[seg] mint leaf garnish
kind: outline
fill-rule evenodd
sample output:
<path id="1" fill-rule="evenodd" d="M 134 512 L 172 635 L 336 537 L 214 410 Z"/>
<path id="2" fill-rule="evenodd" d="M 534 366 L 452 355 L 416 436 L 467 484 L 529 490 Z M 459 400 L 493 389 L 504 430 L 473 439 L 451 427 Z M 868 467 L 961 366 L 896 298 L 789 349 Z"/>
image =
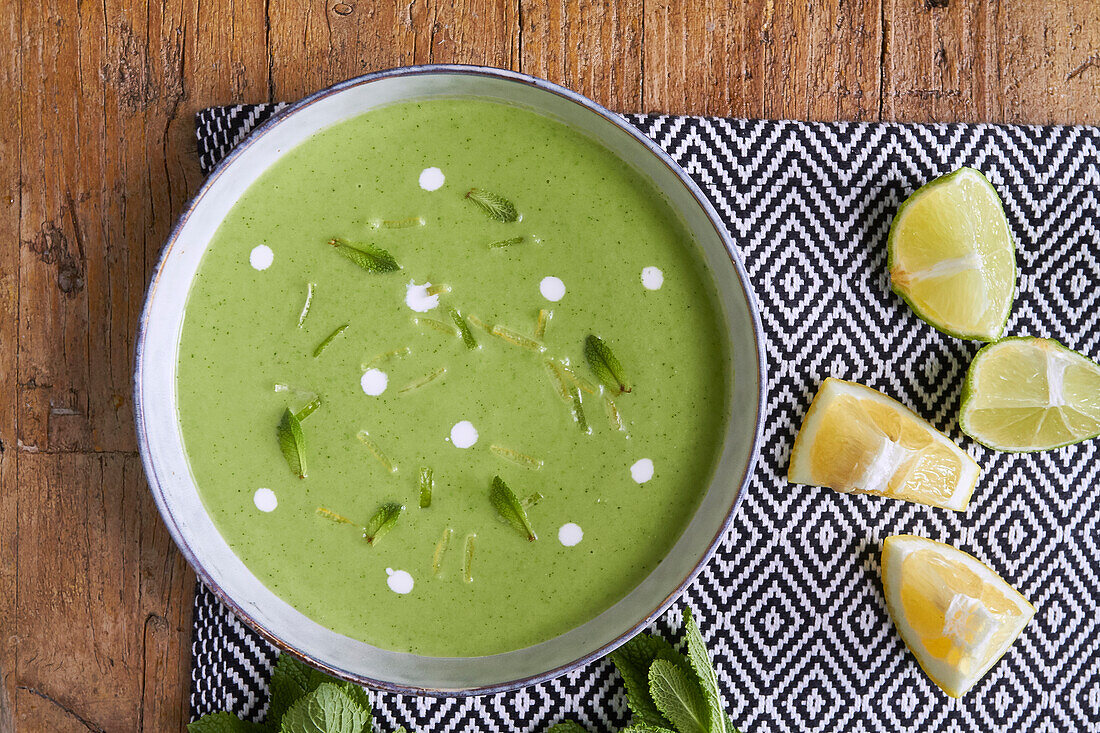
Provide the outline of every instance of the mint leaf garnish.
<path id="1" fill-rule="evenodd" d="M 643 724 L 635 724 L 624 729 L 619 733 L 676 733 L 676 731 L 668 728 Z"/>
<path id="2" fill-rule="evenodd" d="M 508 223 L 517 221 L 518 215 L 515 206 L 507 199 L 497 194 L 480 189 L 474 188 L 467 191 L 466 198 L 476 205 L 491 218 L 499 222 Z"/>
<path id="3" fill-rule="evenodd" d="M 370 718 L 370 714 L 348 694 L 348 691 L 337 683 L 327 682 L 320 685 L 312 692 L 296 701 L 286 712 L 281 721 L 280 733 L 362 733 Z"/>
<path id="4" fill-rule="evenodd" d="M 404 510 L 404 506 L 395 502 L 391 502 L 381 505 L 363 529 L 363 538 L 372 546 L 385 534 L 391 530 Z"/>
<path id="5" fill-rule="evenodd" d="M 302 479 L 306 478 L 307 472 L 304 436 L 299 418 L 287 407 L 277 428 L 277 435 L 280 448 L 292 472 Z"/>
<path id="6" fill-rule="evenodd" d="M 664 659 L 688 668 L 688 662 L 662 638 L 646 634 L 640 634 L 627 642 L 610 655 L 626 686 L 628 704 L 633 715 L 633 723 L 651 726 L 658 728 L 672 728 L 671 724 L 657 707 L 651 695 L 648 675 L 650 666 L 656 659 Z"/>
<path id="7" fill-rule="evenodd" d="M 319 357 L 328 346 L 350 326 L 346 323 L 338 327 L 323 340 L 315 349 L 312 356 L 315 358 Z"/>
<path id="8" fill-rule="evenodd" d="M 631 391 L 632 387 L 626 378 L 620 363 L 605 342 L 595 335 L 589 335 L 586 339 L 584 349 L 585 356 L 589 364 L 599 381 L 617 394 Z"/>
<path id="9" fill-rule="evenodd" d="M 695 674 L 705 702 L 709 709 L 709 718 L 712 723 L 711 727 L 714 733 L 724 733 L 726 718 L 723 713 L 717 677 L 697 624 L 690 610 L 686 610 L 684 615 L 687 657 Z"/>
<path id="10" fill-rule="evenodd" d="M 419 475 L 419 506 L 422 508 L 427 508 L 431 505 L 433 486 L 434 488 L 433 471 L 430 467 L 421 467 Z"/>
<path id="11" fill-rule="evenodd" d="M 378 274 L 396 271 L 402 268 L 388 251 L 374 245 L 363 243 L 352 245 L 340 239 L 333 239 L 328 242 L 343 256 L 354 263 L 367 272 Z"/>
<path id="12" fill-rule="evenodd" d="M 513 492 L 500 477 L 496 475 L 492 482 L 490 493 L 490 499 L 498 514 L 529 541 L 535 541 L 537 537 L 530 523 L 524 508 Z"/>
<path id="13" fill-rule="evenodd" d="M 241 720 L 234 715 L 227 712 L 218 712 L 205 715 L 198 720 L 187 724 L 188 733 L 260 733 L 265 729 L 258 724 Z"/>
<path id="14" fill-rule="evenodd" d="M 658 708 L 680 733 L 711 733 L 711 712 L 697 680 L 676 664 L 659 658 L 651 664 L 648 675 L 652 699 Z"/>
<path id="15" fill-rule="evenodd" d="M 307 293 L 305 301 L 298 320 L 298 327 L 302 328 L 305 320 L 309 312 L 315 289 L 315 283 L 309 282 L 307 288 Z"/>
<path id="16" fill-rule="evenodd" d="M 492 242 L 489 244 L 489 248 L 505 248 L 513 245 L 522 244 L 526 238 L 522 235 Z"/>
<path id="17" fill-rule="evenodd" d="M 477 342 L 464 318 L 458 310 L 451 306 L 448 310 L 450 316 L 458 328 L 465 346 L 469 349 L 477 348 Z"/>

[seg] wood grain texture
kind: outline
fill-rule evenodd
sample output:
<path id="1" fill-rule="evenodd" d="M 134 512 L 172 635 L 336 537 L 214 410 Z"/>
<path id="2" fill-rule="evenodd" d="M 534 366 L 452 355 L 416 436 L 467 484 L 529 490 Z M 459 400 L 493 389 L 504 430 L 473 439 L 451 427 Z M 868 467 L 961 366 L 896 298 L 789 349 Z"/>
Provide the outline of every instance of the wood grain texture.
<path id="1" fill-rule="evenodd" d="M 201 180 L 195 160 L 193 112 L 212 104 L 294 99 L 356 74 L 404 64 L 442 62 L 489 64 L 520 70 L 566 84 L 616 110 L 803 119 L 968 120 L 1045 123 L 1100 123 L 1100 4 L 1073 0 L 822 0 L 817 2 L 686 0 L 414 0 L 404 3 L 320 0 L 251 2 L 46 0 L 40 3 L 8 3 L 0 15 L 0 205 L 0 667 L 0 730 L 179 730 L 186 719 L 192 578 L 157 517 L 142 478 L 131 420 L 130 378 L 134 337 L 145 284 L 172 223 Z"/>

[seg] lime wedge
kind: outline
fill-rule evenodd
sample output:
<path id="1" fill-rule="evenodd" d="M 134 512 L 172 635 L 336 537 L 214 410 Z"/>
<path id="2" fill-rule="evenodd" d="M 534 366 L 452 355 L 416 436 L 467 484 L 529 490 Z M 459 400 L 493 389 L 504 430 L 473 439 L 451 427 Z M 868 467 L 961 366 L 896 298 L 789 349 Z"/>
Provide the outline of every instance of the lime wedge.
<path id="1" fill-rule="evenodd" d="M 958 338 L 993 341 L 1003 333 L 1012 305 L 1016 274 L 1014 245 L 1000 198 L 988 180 L 977 170 L 965 167 L 930 182 L 916 191 L 900 206 L 891 226 L 888 238 L 888 264 L 892 288 L 920 318 L 939 330 Z"/>
<path id="2" fill-rule="evenodd" d="M 1046 450 L 1082 441 L 1100 435 L 1100 365 L 1050 339 L 1025 337 L 1006 339 L 982 348 L 975 356 L 969 368 L 960 411 L 959 423 L 962 430 L 980 443 L 997 450 L 1023 452 Z"/>

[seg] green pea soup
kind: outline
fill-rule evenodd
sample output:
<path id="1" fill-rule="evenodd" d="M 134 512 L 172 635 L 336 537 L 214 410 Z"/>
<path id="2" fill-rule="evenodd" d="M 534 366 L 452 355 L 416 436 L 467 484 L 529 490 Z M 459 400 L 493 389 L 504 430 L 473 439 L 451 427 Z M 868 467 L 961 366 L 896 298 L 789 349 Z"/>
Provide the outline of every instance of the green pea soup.
<path id="1" fill-rule="evenodd" d="M 715 285 L 686 227 L 649 181 L 598 143 L 556 121 L 504 103 L 459 99 L 394 104 L 329 127 L 284 154 L 234 205 L 211 242 L 191 287 L 178 351 L 178 410 L 187 456 L 202 502 L 233 551 L 268 588 L 307 616 L 332 630 L 385 649 L 435 656 L 477 656 L 509 651 L 550 639 L 594 618 L 635 588 L 674 546 L 706 492 L 723 441 L 731 381 L 730 352 Z M 492 501 L 495 478 L 515 499 Z"/>

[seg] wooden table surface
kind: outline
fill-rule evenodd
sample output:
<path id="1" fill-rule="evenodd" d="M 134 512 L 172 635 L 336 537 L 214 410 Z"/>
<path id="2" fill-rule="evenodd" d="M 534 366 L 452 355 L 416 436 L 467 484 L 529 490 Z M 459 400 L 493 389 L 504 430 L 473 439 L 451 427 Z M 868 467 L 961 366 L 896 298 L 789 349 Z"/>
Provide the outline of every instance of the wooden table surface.
<path id="1" fill-rule="evenodd" d="M 1100 124 L 1100 4 L 1092 0 L 831 0 L 786 3 L 781 0 L 623 0 L 619 2 L 465 0 L 403 3 L 171 0 L 146 6 L 126 0 L 16 2 L 0 12 L 0 676 L 0 731 L 178 731 L 187 719 L 193 575 L 175 550 L 148 495 L 135 445 L 130 392 L 133 346 L 144 286 L 174 219 L 201 181 L 195 158 L 193 114 L 202 107 L 221 103 L 292 100 L 347 77 L 393 66 L 434 62 L 477 63 L 516 69 L 565 84 L 616 110 L 775 118 Z"/>

